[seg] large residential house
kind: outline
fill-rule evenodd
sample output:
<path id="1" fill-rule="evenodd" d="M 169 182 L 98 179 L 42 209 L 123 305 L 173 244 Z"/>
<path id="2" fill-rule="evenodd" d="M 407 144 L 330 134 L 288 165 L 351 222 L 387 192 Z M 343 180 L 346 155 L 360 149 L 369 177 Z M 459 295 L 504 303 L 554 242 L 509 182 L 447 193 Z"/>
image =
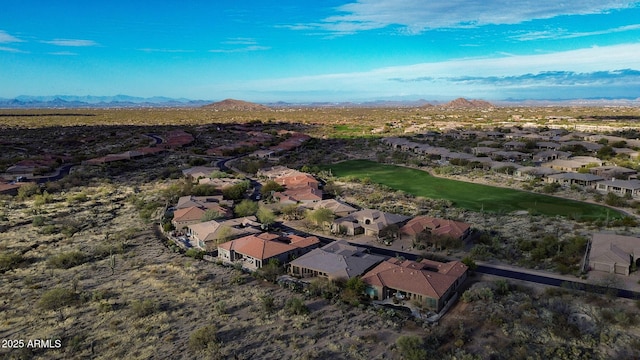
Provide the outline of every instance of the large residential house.
<path id="1" fill-rule="evenodd" d="M 613 193 L 620 196 L 631 196 L 632 198 L 636 198 L 640 197 L 640 180 L 635 179 L 633 180 L 623 180 L 611 179 L 613 180 L 603 181 L 599 182 L 596 187 L 596 190 L 606 193 Z"/>
<path id="2" fill-rule="evenodd" d="M 636 237 L 601 233 L 597 233 L 592 236 L 589 255 L 589 266 L 591 270 L 600 271 L 617 274 L 629 275 L 632 267 L 640 265 L 640 238 Z"/>
<path id="3" fill-rule="evenodd" d="M 332 224 L 331 229 L 332 233 L 342 233 L 353 236 L 355 235 L 362 234 L 373 236 L 378 236 L 380 231 L 391 225 L 396 225 L 400 226 L 411 217 L 402 215 L 387 213 L 377 210 L 365 209 L 350 214 L 344 217 L 336 219 Z"/>
<path id="4" fill-rule="evenodd" d="M 549 175 L 559 173 L 560 171 L 551 168 L 545 167 L 536 167 L 527 166 L 516 169 L 514 172 L 514 178 L 518 180 L 527 181 L 533 180 L 535 179 L 540 180 Z"/>
<path id="5" fill-rule="evenodd" d="M 363 282 L 367 285 L 365 292 L 371 298 L 381 300 L 392 298 L 413 301 L 421 304 L 430 310 L 439 312 L 450 300 L 467 276 L 468 267 L 458 260 L 445 263 L 437 262 L 425 259 L 419 262 L 392 258 L 381 263 L 362 277 Z"/>
<path id="6" fill-rule="evenodd" d="M 273 197 L 281 203 L 285 204 L 301 202 L 307 204 L 322 201 L 323 193 L 319 188 L 319 181 L 309 174 L 297 171 L 273 179 L 275 182 L 285 187 L 285 191 L 273 193 Z"/>
<path id="7" fill-rule="evenodd" d="M 308 253 L 291 261 L 289 265 L 289 273 L 295 276 L 306 277 L 326 277 L 333 280 L 338 279 L 349 279 L 353 277 L 361 275 L 372 268 L 379 263 L 385 260 L 385 257 L 369 254 L 365 248 L 354 246 L 349 244 L 344 240 L 338 240 L 320 248 L 314 249 Z"/>
<path id="8" fill-rule="evenodd" d="M 604 178 L 600 176 L 592 174 L 580 173 L 561 173 L 557 174 L 546 175 L 546 183 L 557 183 L 564 186 L 569 186 L 574 185 L 579 186 L 583 188 L 595 188 L 598 182 L 604 180 Z"/>
<path id="9" fill-rule="evenodd" d="M 202 222 L 202 220 L 205 215 L 205 210 L 196 206 L 186 207 L 187 208 L 176 209 L 173 214 L 172 223 L 176 229 L 180 230 L 190 225 Z"/>
<path id="10" fill-rule="evenodd" d="M 325 199 L 327 200 L 322 200 L 314 204 L 313 209 L 316 210 L 322 208 L 331 210 L 335 216 L 340 217 L 347 216 L 352 213 L 358 211 L 357 209 L 345 203 L 335 199 Z"/>
<path id="11" fill-rule="evenodd" d="M 442 219 L 425 216 L 417 216 L 406 223 L 399 231 L 403 234 L 408 235 L 415 239 L 417 235 L 424 232 L 428 232 L 432 235 L 463 240 L 470 234 L 470 224 L 446 219 Z"/>
<path id="12" fill-rule="evenodd" d="M 218 258 L 225 262 L 235 264 L 241 264 L 242 267 L 248 270 L 256 270 L 266 265 L 273 259 L 277 260 L 282 264 L 286 263 L 293 259 L 301 256 L 313 249 L 318 247 L 320 243 L 319 239 L 314 236 L 304 238 L 296 235 L 291 235 L 286 238 L 281 238 L 277 235 L 268 233 L 264 233 L 257 235 L 250 235 L 243 237 L 218 245 Z"/>
<path id="13" fill-rule="evenodd" d="M 578 156 L 567 159 L 558 159 L 545 163 L 540 166 L 546 167 L 563 172 L 577 172 L 583 168 L 587 168 L 592 165 L 595 166 L 602 166 L 603 162 L 599 159 L 594 157 L 584 156 Z"/>
<path id="14" fill-rule="evenodd" d="M 624 180 L 636 177 L 637 173 L 636 170 L 623 167 L 615 166 L 601 166 L 595 167 L 589 169 L 589 173 L 601 176 L 607 180 L 616 179 L 620 179 Z"/>
<path id="15" fill-rule="evenodd" d="M 233 205 L 233 201 L 223 200 L 222 196 L 184 196 L 179 198 L 178 202 L 175 208 L 178 209 L 183 209 L 192 207 L 196 207 L 204 211 L 211 210 L 218 212 L 222 218 L 227 218 L 232 217 L 233 213 L 231 209 Z"/>
<path id="16" fill-rule="evenodd" d="M 237 218 L 224 221 L 218 221 L 214 220 L 188 225 L 186 229 L 187 235 L 192 236 L 197 247 L 206 251 L 216 250 L 218 242 L 231 240 L 236 238 L 253 234 L 258 234 L 262 233 L 261 226 L 254 215 L 249 217 Z"/>

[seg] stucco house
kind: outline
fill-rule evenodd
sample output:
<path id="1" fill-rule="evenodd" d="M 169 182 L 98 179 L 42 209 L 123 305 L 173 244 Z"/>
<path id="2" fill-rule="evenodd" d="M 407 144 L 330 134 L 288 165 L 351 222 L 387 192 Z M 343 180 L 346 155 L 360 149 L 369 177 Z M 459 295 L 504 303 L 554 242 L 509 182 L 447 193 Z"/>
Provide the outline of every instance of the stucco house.
<path id="1" fill-rule="evenodd" d="M 229 240 L 248 235 L 262 233 L 261 226 L 254 215 L 249 217 L 239 218 L 223 221 L 218 221 L 214 220 L 188 225 L 186 229 L 187 235 L 192 236 L 197 247 L 203 250 L 210 251 L 216 249 L 218 243 L 221 239 L 225 240 Z"/>
<path id="2" fill-rule="evenodd" d="M 385 257 L 368 253 L 365 248 L 354 246 L 349 244 L 344 240 L 338 240 L 319 248 L 314 249 L 302 256 L 293 260 L 289 264 L 289 274 L 301 277 L 326 277 L 330 279 L 349 279 L 353 277 L 361 275 L 372 268 L 376 265 L 385 260 Z"/>
<path id="3" fill-rule="evenodd" d="M 633 265 L 640 265 L 640 238 L 636 237 L 601 233 L 594 233 L 592 237 L 589 254 L 589 266 L 591 270 L 625 275 L 629 275 Z"/>
<path id="4" fill-rule="evenodd" d="M 602 160 L 594 157 L 582 156 L 577 156 L 566 159 L 557 159 L 543 164 L 540 166 L 551 168 L 559 171 L 566 172 L 578 172 L 581 168 L 586 168 L 592 165 L 595 166 L 602 166 L 603 164 Z"/>
<path id="5" fill-rule="evenodd" d="M 590 173 L 601 176 L 607 180 L 616 179 L 620 179 L 624 180 L 632 178 L 637 175 L 637 171 L 633 169 L 623 167 L 615 166 L 600 166 L 588 169 Z"/>
<path id="6" fill-rule="evenodd" d="M 636 198 L 640 197 L 640 180 L 635 179 L 633 180 L 623 180 L 611 179 L 613 180 L 603 181 L 599 182 L 596 186 L 596 190 L 606 193 L 613 193 L 620 196 L 631 196 L 632 198 Z"/>
<path id="7" fill-rule="evenodd" d="M 199 207 L 195 206 L 192 206 L 184 208 L 174 210 L 173 216 L 172 223 L 176 229 L 181 230 L 189 225 L 194 224 L 201 222 L 205 214 L 205 210 Z"/>
<path id="8" fill-rule="evenodd" d="M 211 210 L 218 212 L 221 217 L 228 218 L 234 216 L 231 208 L 233 205 L 233 201 L 223 200 L 221 196 L 181 196 L 179 199 L 175 208 L 178 210 L 187 208 L 196 207 L 204 211 Z"/>
<path id="9" fill-rule="evenodd" d="M 604 180 L 604 178 L 600 176 L 592 174 L 578 173 L 561 173 L 557 174 L 551 174 L 546 177 L 546 183 L 557 183 L 561 185 L 566 186 L 576 185 L 585 188 L 595 188 L 597 183 Z"/>
<path id="10" fill-rule="evenodd" d="M 275 259 L 284 264 L 288 262 L 292 259 L 298 257 L 319 246 L 320 242 L 316 236 L 304 237 L 292 235 L 286 238 L 282 238 L 277 235 L 269 233 L 264 233 L 256 235 L 250 235 L 243 237 L 218 245 L 218 258 L 227 263 L 237 263 L 247 270 L 256 270 L 269 263 L 270 260 Z"/>
<path id="11" fill-rule="evenodd" d="M 373 236 L 378 236 L 380 231 L 390 225 L 396 224 L 399 226 L 410 218 L 410 217 L 402 215 L 382 212 L 382 211 L 367 209 L 363 209 L 341 218 L 336 219 L 332 224 L 331 229 L 332 233 L 344 233 L 352 236 L 362 234 Z"/>
<path id="12" fill-rule="evenodd" d="M 357 209 L 353 207 L 348 204 L 335 199 L 325 199 L 327 200 L 322 200 L 314 204 L 313 209 L 316 210 L 322 208 L 328 209 L 332 211 L 336 217 L 343 217 L 348 215 L 357 211 Z"/>
<path id="13" fill-rule="evenodd" d="M 381 263 L 362 277 L 363 282 L 367 285 L 365 292 L 371 298 L 381 300 L 392 298 L 417 302 L 423 305 L 430 310 L 438 312 L 446 305 L 467 277 L 468 267 L 458 260 L 445 263 L 437 262 L 425 259 L 419 262 L 394 258 Z"/>

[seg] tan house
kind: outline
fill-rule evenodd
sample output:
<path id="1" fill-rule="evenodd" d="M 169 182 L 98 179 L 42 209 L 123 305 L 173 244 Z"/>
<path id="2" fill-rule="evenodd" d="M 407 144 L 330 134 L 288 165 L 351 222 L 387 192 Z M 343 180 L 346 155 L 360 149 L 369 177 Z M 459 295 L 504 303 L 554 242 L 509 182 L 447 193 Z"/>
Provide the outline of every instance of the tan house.
<path id="1" fill-rule="evenodd" d="M 333 199 L 325 199 L 327 200 L 322 200 L 314 204 L 313 209 L 316 210 L 322 208 L 328 209 L 332 211 L 335 216 L 339 217 L 343 217 L 357 211 L 357 209 L 343 202 Z"/>
<path id="2" fill-rule="evenodd" d="M 596 190 L 606 193 L 613 193 L 620 196 L 631 196 L 632 198 L 636 198 L 640 197 L 640 180 L 635 179 L 633 180 L 623 180 L 611 179 L 613 180 L 603 181 L 599 182 L 596 186 Z"/>
<path id="3" fill-rule="evenodd" d="M 555 183 L 559 184 L 563 186 L 567 186 L 576 185 L 583 188 L 595 188 L 597 183 L 604 180 L 604 178 L 600 176 L 592 174 L 580 173 L 567 173 L 551 174 L 546 177 L 546 183 Z"/>
<path id="4" fill-rule="evenodd" d="M 615 166 L 601 166 L 595 167 L 589 169 L 589 173 L 601 176 L 607 180 L 616 179 L 620 179 L 624 180 L 636 177 L 637 171 L 633 169 L 623 167 Z"/>
<path id="5" fill-rule="evenodd" d="M 253 234 L 259 234 L 262 232 L 260 224 L 254 215 L 249 217 L 239 218 L 223 221 L 218 221 L 214 220 L 188 225 L 186 231 L 187 235 L 192 237 L 197 247 L 206 251 L 211 251 L 217 248 L 218 242 L 225 241 Z"/>
<path id="6" fill-rule="evenodd" d="M 211 210 L 219 213 L 222 218 L 229 218 L 233 216 L 231 208 L 233 201 L 222 200 L 222 196 L 184 196 L 179 198 L 178 202 L 175 208 L 178 209 L 182 209 L 196 207 L 204 211 Z"/>
<path id="7" fill-rule="evenodd" d="M 640 264 L 640 238 L 636 237 L 611 234 L 597 233 L 592 235 L 592 240 L 590 245 L 589 258 L 588 262 L 590 270 L 607 272 L 616 274 L 629 275 L 632 267 Z"/>
<path id="8" fill-rule="evenodd" d="M 367 285 L 365 292 L 368 296 L 374 299 L 383 300 L 392 298 L 420 303 L 430 310 L 439 312 L 450 300 L 467 276 L 468 267 L 459 261 L 453 261 L 446 263 L 437 262 L 425 259 L 419 262 L 394 258 L 383 262 L 367 273 L 361 278 Z"/>
<path id="9" fill-rule="evenodd" d="M 567 159 L 558 159 L 545 163 L 540 166 L 546 167 L 563 172 L 577 172 L 583 168 L 587 168 L 590 166 L 602 166 L 603 162 L 599 159 L 594 157 L 581 156 L 578 156 Z"/>
<path id="10" fill-rule="evenodd" d="M 319 246 L 320 242 L 318 238 L 314 236 L 305 238 L 297 236 L 292 236 L 282 239 L 277 235 L 268 233 L 264 233 L 257 235 L 251 235 L 243 237 L 218 245 L 218 258 L 225 262 L 235 264 L 241 264 L 242 267 L 249 270 L 256 270 L 269 263 L 270 260 L 275 259 L 284 264 L 288 262 L 293 258 L 298 257 Z"/>
<path id="11" fill-rule="evenodd" d="M 407 216 L 383 212 L 377 210 L 365 209 L 356 212 L 344 217 L 336 219 L 332 224 L 331 229 L 332 233 L 342 233 L 353 236 L 355 235 L 362 234 L 373 236 L 378 236 L 380 231 L 390 225 L 398 224 L 399 225 L 411 218 Z"/>

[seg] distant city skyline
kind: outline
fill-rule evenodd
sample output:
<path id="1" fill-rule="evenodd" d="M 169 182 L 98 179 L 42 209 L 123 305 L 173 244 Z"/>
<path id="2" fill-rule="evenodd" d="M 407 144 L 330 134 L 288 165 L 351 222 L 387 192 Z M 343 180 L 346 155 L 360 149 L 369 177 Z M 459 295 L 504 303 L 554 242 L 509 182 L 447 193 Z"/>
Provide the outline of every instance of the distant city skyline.
<path id="1" fill-rule="evenodd" d="M 232 98 L 256 102 L 367 101 L 380 100 L 448 100 L 459 97 L 493 100 L 521 99 L 640 98 L 640 1 L 607 0 L 514 2 L 505 0 L 457 0 L 425 2 L 420 0 L 280 1 L 273 3 L 261 1 L 168 1 L 142 2 L 114 0 L 107 4 L 94 2 L 23 0 L 5 4 L 0 14 L 0 98 L 12 98 L 22 95 L 81 95 L 110 96 L 124 94 L 139 97 L 164 97 L 212 100 Z"/>

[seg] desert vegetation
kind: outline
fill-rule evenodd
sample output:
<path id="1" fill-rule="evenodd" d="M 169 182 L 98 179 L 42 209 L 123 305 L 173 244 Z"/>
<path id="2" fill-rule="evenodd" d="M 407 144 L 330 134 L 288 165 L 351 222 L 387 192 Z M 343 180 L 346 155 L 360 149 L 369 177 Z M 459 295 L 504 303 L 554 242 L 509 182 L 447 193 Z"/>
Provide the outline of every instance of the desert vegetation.
<path id="1" fill-rule="evenodd" d="M 22 186 L 15 196 L 0 196 L 0 271 L 2 275 L 0 314 L 0 339 L 61 339 L 62 348 L 0 349 L 2 357 L 20 359 L 119 358 L 136 359 L 163 358 L 410 359 L 429 357 L 448 359 L 558 358 L 575 359 L 637 358 L 640 354 L 639 311 L 635 301 L 614 298 L 614 294 L 588 294 L 570 289 L 547 289 L 481 275 L 472 276 L 458 304 L 436 324 L 423 322 L 398 309 L 374 306 L 361 296 L 362 283 L 317 280 L 303 290 L 273 283 L 282 272 L 282 264 L 270 264 L 254 274 L 205 260 L 205 254 L 193 249 L 183 253 L 163 236 L 160 228 L 166 208 L 184 194 L 220 194 L 236 202 L 236 213 L 256 214 L 264 225 L 285 218 L 296 220 L 307 216 L 310 226 L 323 231 L 331 214 L 301 211 L 295 207 L 273 207 L 264 199 L 258 203 L 244 199 L 250 184 L 244 183 L 225 191 L 184 179 L 181 170 L 194 165 L 210 165 L 225 157 L 206 155 L 208 149 L 238 141 L 249 128 L 278 136 L 278 130 L 302 131 L 315 137 L 308 144 L 269 163 L 265 160 L 238 160 L 237 165 L 250 174 L 266 164 L 281 164 L 316 173 L 326 180 L 325 193 L 363 207 L 409 215 L 426 214 L 471 222 L 480 235 L 469 243 L 440 245 L 440 249 L 426 249 L 420 256 L 466 256 L 469 264 L 476 260 L 491 260 L 565 273 L 577 273 L 576 262 L 585 249 L 585 233 L 604 228 L 622 232 L 635 228 L 634 218 L 618 217 L 613 210 L 603 216 L 600 208 L 571 203 L 570 215 L 585 211 L 585 216 L 554 217 L 544 212 L 558 204 L 530 211 L 547 198 L 530 198 L 516 208 L 491 209 L 496 202 L 510 202 L 506 192 L 483 189 L 492 199 L 465 203 L 465 199 L 419 192 L 403 187 L 421 171 L 361 162 L 344 162 L 327 169 L 318 165 L 358 158 L 422 167 L 420 159 L 381 147 L 379 136 L 402 135 L 409 126 L 426 123 L 425 130 L 446 126 L 501 127 L 517 113 L 543 125 L 547 114 L 577 118 L 584 124 L 596 126 L 608 118 L 607 126 L 622 128 L 636 123 L 638 109 L 589 109 L 585 108 L 468 110 L 436 109 L 353 109 L 288 109 L 220 112 L 204 109 L 76 110 L 65 116 L 23 116 L 30 111 L 3 111 L 3 133 L 0 163 L 2 170 L 21 160 L 57 153 L 60 164 L 74 164 L 72 172 L 60 180 Z M 96 166 L 81 166 L 79 161 L 153 144 L 148 134 L 162 134 L 174 129 L 184 129 L 196 137 L 192 144 L 157 156 Z M 467 176 L 476 170 L 459 163 L 447 177 Z M 390 183 L 389 169 L 401 177 L 404 184 Z M 632 207 L 631 199 L 600 199 L 616 206 L 623 200 Z M 279 188 L 270 183 L 264 195 Z M 459 185 L 452 190 L 458 195 L 464 192 Z M 522 208 L 528 213 L 512 214 Z M 42 174 L 56 171 L 47 167 Z"/>

